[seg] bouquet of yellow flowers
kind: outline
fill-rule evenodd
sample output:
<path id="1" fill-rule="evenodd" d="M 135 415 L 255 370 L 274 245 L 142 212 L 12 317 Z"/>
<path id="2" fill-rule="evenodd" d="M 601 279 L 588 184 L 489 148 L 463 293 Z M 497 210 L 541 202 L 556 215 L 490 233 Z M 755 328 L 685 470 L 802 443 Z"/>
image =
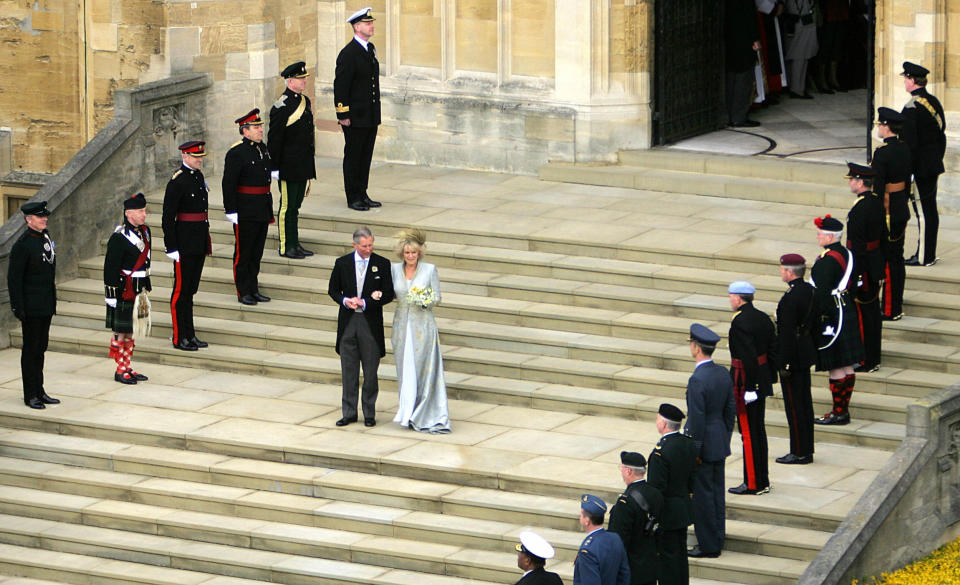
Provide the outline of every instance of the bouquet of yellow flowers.
<path id="1" fill-rule="evenodd" d="M 429 308 L 436 303 L 438 299 L 436 294 L 431 287 L 415 287 L 410 288 L 406 296 L 406 299 L 410 304 L 417 305 L 424 309 Z"/>

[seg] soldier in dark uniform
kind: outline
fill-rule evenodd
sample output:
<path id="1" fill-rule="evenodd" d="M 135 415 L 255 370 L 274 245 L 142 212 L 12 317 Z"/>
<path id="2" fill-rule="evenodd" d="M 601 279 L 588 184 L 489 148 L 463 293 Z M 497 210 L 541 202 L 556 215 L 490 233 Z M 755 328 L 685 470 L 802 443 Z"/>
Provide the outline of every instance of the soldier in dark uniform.
<path id="1" fill-rule="evenodd" d="M 124 220 L 109 238 L 104 263 L 104 277 L 106 312 L 106 327 L 114 331 L 109 354 L 116 362 L 115 380 L 124 384 L 133 384 L 147 380 L 147 377 L 134 371 L 131 366 L 131 359 L 135 349 L 134 336 L 136 322 L 149 319 L 149 302 L 145 296 L 152 288 L 150 278 L 151 234 L 146 224 L 146 200 L 141 192 L 123 201 Z"/>
<path id="2" fill-rule="evenodd" d="M 884 283 L 881 300 L 881 312 L 883 320 L 899 320 L 902 316 L 902 305 L 905 282 L 904 253 L 905 230 L 910 217 L 908 202 L 911 188 L 912 156 L 908 145 L 897 136 L 901 132 L 904 116 L 893 109 L 882 107 L 878 111 L 877 130 L 883 142 L 873 153 L 872 166 L 875 173 L 872 189 L 883 201 L 887 234 L 883 247 L 885 260 Z"/>
<path id="3" fill-rule="evenodd" d="M 270 110 L 270 121 L 267 142 L 273 170 L 272 178 L 278 180 L 280 192 L 280 204 L 278 213 L 279 255 L 299 260 L 314 253 L 302 247 L 298 233 L 299 210 L 303 200 L 309 193 L 309 182 L 316 178 L 314 123 L 310 99 L 303 93 L 308 75 L 305 63 L 301 61 L 289 65 L 280 74 L 285 79 L 286 89 Z"/>
<path id="4" fill-rule="evenodd" d="M 918 219 L 919 234 L 917 251 L 905 264 L 911 266 L 931 266 L 937 261 L 936 248 L 939 220 L 936 201 L 938 177 L 945 170 L 943 162 L 946 146 L 946 126 L 944 110 L 938 99 L 926 90 L 928 69 L 916 64 L 903 62 L 904 87 L 912 96 L 903 109 L 904 120 L 901 138 L 910 148 L 912 155 L 913 171 L 920 207 L 913 206 Z"/>
<path id="5" fill-rule="evenodd" d="M 516 546 L 518 567 L 526 572 L 515 585 L 563 585 L 561 578 L 555 573 L 544 570 L 546 560 L 554 557 L 555 552 L 552 546 L 541 536 L 531 531 L 522 531 L 519 536 L 520 541 Z"/>
<path id="6" fill-rule="evenodd" d="M 45 352 L 48 346 L 50 324 L 56 309 L 55 264 L 55 246 L 46 229 L 49 213 L 46 200 L 22 204 L 21 211 L 24 215 L 27 228 L 10 249 L 7 283 L 11 308 L 15 316 L 21 323 L 22 336 L 21 369 L 24 403 L 32 409 L 44 409 L 46 404 L 59 404 L 60 400 L 47 395 L 44 388 L 43 372 Z"/>
<path id="7" fill-rule="evenodd" d="M 813 221 L 818 229 L 817 241 L 824 248 L 811 270 L 811 282 L 814 287 L 814 341 L 817 348 L 816 371 L 829 371 L 829 384 L 834 406 L 829 413 L 815 420 L 815 424 L 830 425 L 844 425 L 849 423 L 850 418 L 848 409 L 855 383 L 854 367 L 864 359 L 863 345 L 860 338 L 858 316 L 850 290 L 855 268 L 854 255 L 840 243 L 844 224 L 827 214 L 824 218 L 817 218 Z"/>
<path id="8" fill-rule="evenodd" d="M 260 293 L 258 278 L 269 223 L 273 221 L 270 171 L 271 159 L 267 146 L 263 144 L 263 122 L 259 116 L 259 109 L 255 109 L 235 120 L 243 139 L 231 147 L 226 154 L 222 180 L 223 203 L 226 217 L 234 226 L 235 244 L 233 259 L 234 278 L 239 302 L 246 305 L 255 305 L 259 302 L 269 302 L 270 298 Z"/>
<path id="9" fill-rule="evenodd" d="M 769 492 L 768 449 L 765 421 L 765 398 L 773 395 L 772 386 L 777 380 L 777 341 L 775 327 L 769 316 L 752 306 L 755 289 L 749 282 L 737 281 L 729 285 L 728 290 L 731 309 L 735 311 L 728 337 L 731 359 L 731 368 L 738 425 L 742 437 L 744 482 L 738 486 L 729 488 L 730 493 L 741 495 L 759 495 Z"/>
<path id="10" fill-rule="evenodd" d="M 174 278 L 170 304 L 171 308 L 172 342 L 174 348 L 185 351 L 195 351 L 209 345 L 197 338 L 194 326 L 193 311 L 193 297 L 197 293 L 206 256 L 212 253 L 208 216 L 208 187 L 200 168 L 206 154 L 203 141 L 191 141 L 180 145 L 182 164 L 167 184 L 163 201 L 162 224 L 166 254 L 174 263 Z"/>
<path id="11" fill-rule="evenodd" d="M 603 529 L 606 505 L 602 499 L 594 495 L 584 494 L 580 500 L 580 527 L 587 535 L 581 544 L 574 563 L 573 585 L 630 585 L 630 569 L 625 548 L 619 536 Z"/>
<path id="12" fill-rule="evenodd" d="M 861 339 L 866 354 L 862 365 L 863 371 L 872 372 L 880 368 L 881 356 L 882 323 L 879 298 L 882 285 L 885 265 L 882 245 L 888 240 L 883 202 L 871 189 L 874 173 L 872 168 L 848 162 L 849 171 L 847 177 L 850 190 L 859 197 L 848 215 L 846 247 L 853 253 L 855 259 L 853 276 L 855 287 L 854 296 L 859 318 Z"/>
<path id="13" fill-rule="evenodd" d="M 790 453 L 775 459 L 778 464 L 808 464 L 813 462 L 814 445 L 813 424 L 814 414 L 812 405 L 810 368 L 815 359 L 815 349 L 812 335 L 814 310 L 813 295 L 813 286 L 803 280 L 806 271 L 805 260 L 800 254 L 785 254 L 780 257 L 780 277 L 789 287 L 778 303 L 776 314 L 778 349 L 777 361 L 790 438 Z"/>
<path id="14" fill-rule="evenodd" d="M 362 211 L 381 206 L 379 202 L 371 200 L 367 192 L 369 173 L 378 127 L 381 122 L 381 112 L 379 78 L 379 65 L 374 44 L 368 40 L 374 33 L 374 18 L 369 7 L 352 14 L 347 21 L 353 28 L 355 36 L 340 52 L 337 58 L 334 85 L 334 99 L 337 117 L 343 131 L 345 141 L 343 167 L 344 184 L 348 207 L 355 210 Z"/>
<path id="15" fill-rule="evenodd" d="M 660 565 L 658 580 L 659 585 L 689 585 L 689 573 L 686 542 L 687 527 L 693 523 L 693 502 L 694 477 L 697 466 L 697 449 L 693 439 L 678 432 L 684 415 L 679 408 L 670 404 L 661 404 L 655 425 L 662 436 L 648 458 L 647 482 L 664 495 L 664 505 L 660 520 L 660 531 L 657 538 L 657 547 Z"/>
<path id="16" fill-rule="evenodd" d="M 621 461 L 620 469 L 622 478 L 627 487 L 610 511 L 608 530 L 619 535 L 627 552 L 630 567 L 631 585 L 650 585 L 655 583 L 659 571 L 656 546 L 656 531 L 663 504 L 663 494 L 645 481 L 646 467 L 646 460 L 641 453 L 622 451 L 620 455 Z"/>

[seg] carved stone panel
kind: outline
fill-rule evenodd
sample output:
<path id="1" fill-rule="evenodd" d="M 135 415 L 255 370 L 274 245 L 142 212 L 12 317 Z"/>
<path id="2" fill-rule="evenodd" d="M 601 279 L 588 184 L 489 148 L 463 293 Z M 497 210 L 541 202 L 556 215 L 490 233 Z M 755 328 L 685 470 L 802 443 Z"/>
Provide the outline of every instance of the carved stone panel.
<path id="1" fill-rule="evenodd" d="M 946 525 L 952 524 L 960 520 L 960 421 L 955 421 L 941 427 L 941 431 L 944 435 L 941 442 L 941 448 L 938 458 L 940 512 Z"/>

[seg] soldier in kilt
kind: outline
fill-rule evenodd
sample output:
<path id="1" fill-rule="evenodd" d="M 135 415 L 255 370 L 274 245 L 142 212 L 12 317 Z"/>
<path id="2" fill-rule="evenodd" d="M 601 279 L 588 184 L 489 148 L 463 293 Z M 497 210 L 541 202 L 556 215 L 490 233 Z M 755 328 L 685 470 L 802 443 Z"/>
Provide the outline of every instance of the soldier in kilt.
<path id="1" fill-rule="evenodd" d="M 818 228 L 817 241 L 824 249 L 816 261 L 811 271 L 811 279 L 814 286 L 814 311 L 816 315 L 814 337 L 817 348 L 816 371 L 829 371 L 829 383 L 834 405 L 831 411 L 813 422 L 823 425 L 849 425 L 850 417 L 848 409 L 856 378 L 853 370 L 864 358 L 864 349 L 860 339 L 858 316 L 853 297 L 849 291 L 856 283 L 851 283 L 854 272 L 854 258 L 852 253 L 840 243 L 844 223 L 828 215 L 813 221 Z"/>
<path id="2" fill-rule="evenodd" d="M 109 354 L 116 362 L 115 380 L 124 384 L 135 384 L 139 381 L 146 381 L 147 377 L 134 371 L 131 366 L 131 360 L 134 350 L 134 332 L 138 329 L 145 333 L 149 330 L 149 301 L 146 294 L 152 289 L 149 275 L 150 269 L 151 238 L 149 228 L 145 225 L 146 215 L 146 202 L 143 194 L 139 193 L 124 200 L 124 222 L 116 228 L 108 241 L 104 265 L 104 277 L 106 312 L 106 327 L 114 332 Z"/>

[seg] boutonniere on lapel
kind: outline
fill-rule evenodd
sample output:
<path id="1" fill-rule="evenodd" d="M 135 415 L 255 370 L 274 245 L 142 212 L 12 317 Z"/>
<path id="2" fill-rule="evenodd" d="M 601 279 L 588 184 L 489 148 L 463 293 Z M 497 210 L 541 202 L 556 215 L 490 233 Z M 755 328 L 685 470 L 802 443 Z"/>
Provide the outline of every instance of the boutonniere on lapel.
<path id="1" fill-rule="evenodd" d="M 376 266 L 372 266 L 370 271 L 374 273 L 378 271 L 378 267 Z"/>

